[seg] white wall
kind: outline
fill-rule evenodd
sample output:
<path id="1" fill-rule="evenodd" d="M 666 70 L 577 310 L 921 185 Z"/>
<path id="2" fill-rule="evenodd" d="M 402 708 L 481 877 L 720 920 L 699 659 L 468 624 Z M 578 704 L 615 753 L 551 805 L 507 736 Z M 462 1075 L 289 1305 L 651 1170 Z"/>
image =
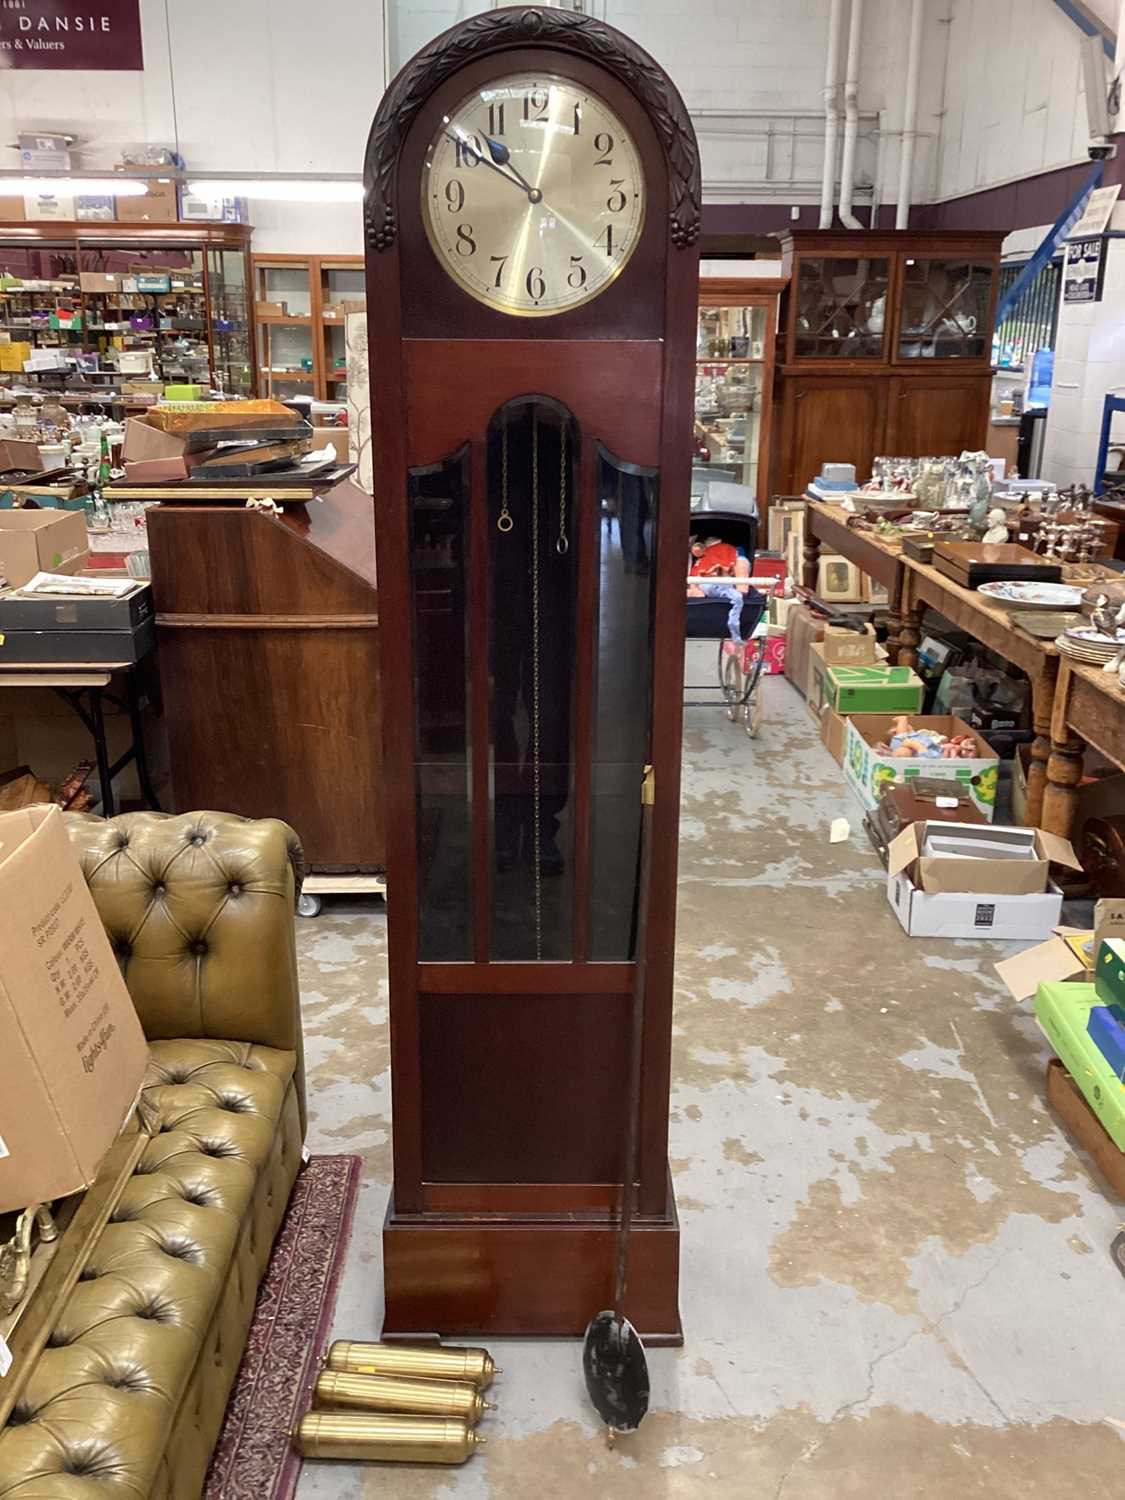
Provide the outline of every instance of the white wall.
<path id="1" fill-rule="evenodd" d="M 940 157 L 934 196 L 939 199 L 962 195 L 1085 159 L 1087 131 L 1078 28 L 1052 0 L 953 0 Z"/>
<path id="2" fill-rule="evenodd" d="M 79 141 L 74 163 L 84 168 L 107 168 L 119 159 L 122 146 L 146 142 L 172 145 L 176 139 L 189 168 L 206 171 L 360 172 L 368 128 L 384 87 L 383 18 L 379 0 L 335 0 L 319 13 L 302 0 L 170 0 L 171 38 L 165 25 L 165 0 L 141 0 L 145 71 L 140 73 L 0 71 L 0 166 L 18 168 L 16 151 L 8 148 L 20 130 L 42 128 L 71 132 Z M 253 203 L 254 250 L 335 253 L 362 251 L 360 208 L 314 207 Z M 169 70 L 169 40 L 175 80 L 174 103 Z"/>
<path id="3" fill-rule="evenodd" d="M 167 0 L 141 0 L 146 66 L 143 74 L 0 72 L 0 165 L 17 166 L 13 143 L 20 129 L 55 128 L 79 137 L 78 165 L 110 167 L 128 143 L 178 141 L 190 169 L 211 170 L 359 172 L 369 123 L 390 71 L 449 24 L 488 7 L 488 0 L 386 0 L 390 53 L 385 66 L 383 0 L 336 0 L 318 12 L 303 0 Z M 587 9 L 630 34 L 668 69 L 697 118 L 708 201 L 818 201 L 823 141 L 823 74 L 829 0 L 587 0 Z M 927 0 L 916 158 L 915 200 L 957 195 L 1081 158 L 1086 144 L 1077 29 L 1050 0 Z M 897 176 L 910 0 L 866 0 L 860 94 L 862 124 L 857 161 L 858 203 L 867 203 L 876 165 L 877 115 L 885 129 L 881 197 L 892 202 Z M 362 248 L 359 208 L 305 209 L 259 201 L 252 208 L 258 250 L 357 254 Z"/>

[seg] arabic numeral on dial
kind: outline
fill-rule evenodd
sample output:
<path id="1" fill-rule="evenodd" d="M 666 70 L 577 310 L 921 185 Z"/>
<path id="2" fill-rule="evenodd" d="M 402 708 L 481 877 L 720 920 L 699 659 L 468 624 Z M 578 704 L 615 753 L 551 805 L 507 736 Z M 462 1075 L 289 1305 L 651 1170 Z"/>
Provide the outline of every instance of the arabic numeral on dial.
<path id="1" fill-rule="evenodd" d="M 456 250 L 458 254 L 464 257 L 469 257 L 475 254 L 477 247 L 473 236 L 472 225 L 467 223 L 457 225 L 457 237 Z"/>
<path id="2" fill-rule="evenodd" d="M 576 102 L 573 107 L 573 133 L 576 137 L 580 135 L 581 113 L 581 107 L 580 103 Z"/>
<path id="3" fill-rule="evenodd" d="M 491 255 L 489 261 L 497 267 L 493 285 L 494 289 L 499 289 L 501 285 L 501 281 L 508 257 L 507 255 L 503 256 Z"/>
<path id="4" fill-rule="evenodd" d="M 594 242 L 594 246 L 599 249 L 604 248 L 607 257 L 611 257 L 613 253 L 613 225 L 607 224 L 603 235 L 598 237 Z"/>
<path id="5" fill-rule="evenodd" d="M 532 301 L 538 303 L 545 294 L 546 290 L 542 267 L 532 267 L 528 272 L 525 283 L 527 292 Z"/>
<path id="6" fill-rule="evenodd" d="M 505 106 L 504 101 L 490 103 L 488 110 L 488 132 L 490 136 L 497 137 L 505 134 Z"/>
<path id="7" fill-rule="evenodd" d="M 571 267 L 567 277 L 568 284 L 572 289 L 579 290 L 587 283 L 587 272 L 582 263 L 582 257 L 573 255 L 569 258 Z"/>
<path id="8" fill-rule="evenodd" d="M 598 132 L 594 138 L 594 148 L 596 155 L 594 165 L 612 166 L 612 153 L 614 146 L 614 138 L 610 132 Z"/>
<path id="9" fill-rule="evenodd" d="M 458 138 L 455 143 L 456 149 L 456 167 L 474 167 L 478 165 L 481 158 L 481 143 L 474 135 L 465 139 Z"/>
<path id="10" fill-rule="evenodd" d="M 612 190 L 606 201 L 606 209 L 612 213 L 619 213 L 623 211 L 628 200 L 624 191 L 624 179 L 610 179 L 610 185 Z"/>
<path id="11" fill-rule="evenodd" d="M 523 96 L 523 119 L 525 123 L 541 123 L 546 121 L 550 102 L 550 89 L 533 89 Z"/>
<path id="12" fill-rule="evenodd" d="M 462 182 L 456 179 L 451 179 L 446 182 L 444 190 L 448 211 L 452 213 L 459 213 L 465 204 L 465 191 Z"/>

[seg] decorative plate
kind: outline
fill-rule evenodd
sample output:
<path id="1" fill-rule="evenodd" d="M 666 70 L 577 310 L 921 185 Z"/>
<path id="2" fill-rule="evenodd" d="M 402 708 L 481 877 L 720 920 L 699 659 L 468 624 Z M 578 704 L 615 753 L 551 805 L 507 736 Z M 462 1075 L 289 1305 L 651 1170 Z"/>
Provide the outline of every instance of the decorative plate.
<path id="1" fill-rule="evenodd" d="M 1082 602 L 1082 589 L 1067 584 L 1011 580 L 985 583 L 979 586 L 977 592 L 997 601 L 1016 608 L 1052 608 L 1056 609 L 1077 608 Z"/>

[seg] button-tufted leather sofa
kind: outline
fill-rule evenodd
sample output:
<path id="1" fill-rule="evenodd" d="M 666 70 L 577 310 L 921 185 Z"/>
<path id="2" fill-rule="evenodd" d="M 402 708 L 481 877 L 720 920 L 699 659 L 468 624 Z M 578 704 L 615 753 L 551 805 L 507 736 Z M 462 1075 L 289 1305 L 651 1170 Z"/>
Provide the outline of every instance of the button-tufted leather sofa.
<path id="1" fill-rule="evenodd" d="M 67 815 L 68 829 L 151 1045 L 145 1098 L 158 1123 L 112 1216 L 94 1245 L 0 1438 L 1 1500 L 96 1500 L 107 1495 L 165 1500 L 197 1500 L 244 1346 L 258 1287 L 300 1163 L 305 1114 L 293 911 L 303 867 L 300 845 L 286 824 L 213 813 L 172 816 L 139 812 L 106 820 L 87 814 Z"/>

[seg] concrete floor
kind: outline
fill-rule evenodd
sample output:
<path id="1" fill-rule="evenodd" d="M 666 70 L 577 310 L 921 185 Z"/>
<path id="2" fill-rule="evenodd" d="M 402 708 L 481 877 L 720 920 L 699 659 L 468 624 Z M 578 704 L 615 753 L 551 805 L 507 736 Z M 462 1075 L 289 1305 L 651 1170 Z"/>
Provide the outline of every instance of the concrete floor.
<path id="1" fill-rule="evenodd" d="M 840 774 L 787 681 L 765 682 L 766 723 L 756 743 L 717 712 L 690 711 L 685 743 L 671 1152 L 683 1232 L 683 1350 L 650 1352 L 653 1406 L 640 1432 L 609 1452 L 584 1395 L 577 1342 L 493 1343 L 503 1374 L 485 1448 L 461 1470 L 410 1470 L 307 1463 L 299 1500 L 571 1500 L 671 1500 L 698 1494 L 795 1500 L 1073 1497 L 1120 1493 L 1125 1463 L 1125 1342 L 1119 1337 L 1125 1288 L 1106 1251 L 1123 1213 L 1051 1120 L 1040 1089 L 1047 1051 L 1027 1006 L 1014 1005 L 990 968 L 1012 945 L 906 939 L 886 904 L 881 871 Z M 375 1337 L 381 1307 L 379 1233 L 390 1177 L 385 927 L 380 907 L 336 904 L 299 928 L 314 1151 L 361 1151 L 367 1167 L 336 1323 L 338 1336 Z M 851 840 L 830 846 L 827 825 L 840 813 L 852 820 Z"/>

